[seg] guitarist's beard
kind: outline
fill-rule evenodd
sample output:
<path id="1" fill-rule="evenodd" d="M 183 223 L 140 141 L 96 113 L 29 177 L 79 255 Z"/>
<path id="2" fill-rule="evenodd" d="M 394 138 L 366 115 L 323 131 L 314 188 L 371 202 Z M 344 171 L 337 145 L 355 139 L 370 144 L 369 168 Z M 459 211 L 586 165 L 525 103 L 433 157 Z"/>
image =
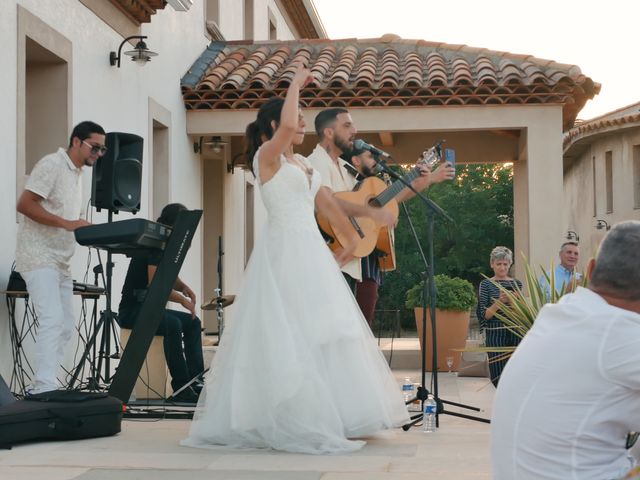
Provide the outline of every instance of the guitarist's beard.
<path id="1" fill-rule="evenodd" d="M 337 148 L 343 153 L 350 152 L 353 148 L 353 141 L 349 141 L 348 139 L 343 139 L 336 135 L 334 139 L 334 143 Z"/>
<path id="2" fill-rule="evenodd" d="M 365 178 L 374 176 L 378 173 L 375 171 L 370 167 L 366 165 L 361 165 L 361 173 Z"/>

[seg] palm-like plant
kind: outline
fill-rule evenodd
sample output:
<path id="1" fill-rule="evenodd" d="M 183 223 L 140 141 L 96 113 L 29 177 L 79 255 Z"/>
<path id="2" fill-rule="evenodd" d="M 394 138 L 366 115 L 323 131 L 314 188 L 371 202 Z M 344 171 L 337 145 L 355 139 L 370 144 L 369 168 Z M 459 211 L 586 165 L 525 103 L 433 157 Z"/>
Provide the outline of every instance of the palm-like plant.
<path id="1" fill-rule="evenodd" d="M 579 282 L 575 277 L 570 285 L 564 284 L 556 290 L 555 267 L 553 263 L 548 273 L 541 265 L 542 276 L 536 277 L 534 270 L 523 255 L 525 274 L 525 286 L 522 290 L 515 285 L 515 290 L 510 290 L 504 287 L 498 282 L 490 280 L 509 299 L 506 303 L 496 300 L 499 309 L 495 316 L 503 323 L 504 327 L 522 339 L 532 326 L 541 308 L 547 303 L 556 303 L 564 295 L 575 290 L 576 286 L 586 286 L 586 276 Z M 513 352 L 516 346 L 508 346 L 504 347 L 481 347 L 472 349 L 476 351 L 482 351 L 490 353 L 502 353 L 492 358 L 493 362 L 507 359 Z"/>

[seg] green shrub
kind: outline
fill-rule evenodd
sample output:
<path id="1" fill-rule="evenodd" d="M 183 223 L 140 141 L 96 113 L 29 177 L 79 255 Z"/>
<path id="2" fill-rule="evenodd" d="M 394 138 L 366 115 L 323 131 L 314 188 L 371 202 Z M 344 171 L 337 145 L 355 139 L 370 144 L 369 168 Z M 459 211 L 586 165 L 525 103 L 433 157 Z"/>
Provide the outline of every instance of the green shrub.
<path id="1" fill-rule="evenodd" d="M 435 275 L 435 283 L 437 291 L 436 300 L 436 308 L 443 310 L 465 311 L 473 308 L 476 304 L 476 299 L 475 290 L 472 284 L 466 280 L 456 277 L 452 278 L 445 275 Z M 419 282 L 407 291 L 405 304 L 407 308 L 421 307 L 423 304 L 422 298 L 423 288 L 423 282 Z"/>

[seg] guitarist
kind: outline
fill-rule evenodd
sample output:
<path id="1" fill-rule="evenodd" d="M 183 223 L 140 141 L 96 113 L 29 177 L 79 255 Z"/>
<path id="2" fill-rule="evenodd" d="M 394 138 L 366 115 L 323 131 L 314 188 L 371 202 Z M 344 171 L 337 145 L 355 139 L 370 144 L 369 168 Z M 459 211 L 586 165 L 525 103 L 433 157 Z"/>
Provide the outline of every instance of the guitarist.
<path id="1" fill-rule="evenodd" d="M 364 316 L 371 328 L 373 324 L 376 304 L 378 299 L 378 290 L 382 281 L 382 277 L 378 259 L 379 253 L 375 248 L 372 253 L 361 259 L 361 267 L 362 279 L 356 284 L 356 298 Z M 365 150 L 354 149 L 349 152 L 343 153 L 341 158 L 348 162 L 346 169 L 357 182 L 361 181 L 368 177 L 376 175 L 377 165 L 371 153 Z M 412 186 L 418 191 L 426 189 L 429 185 L 453 179 L 455 175 L 455 169 L 448 162 L 440 165 L 432 173 L 427 166 L 421 167 L 422 175 L 413 182 Z M 406 201 L 416 195 L 409 188 L 405 188 L 395 197 L 398 202 Z"/>
<path id="2" fill-rule="evenodd" d="M 322 185 L 334 192 L 351 191 L 357 183 L 354 176 L 349 174 L 343 166 L 347 163 L 339 156 L 353 148 L 353 141 L 357 131 L 348 110 L 341 108 L 331 108 L 321 111 L 315 118 L 314 126 L 320 142 L 308 158 L 313 168 L 320 173 Z M 341 266 L 343 274 L 353 293 L 355 294 L 356 283 L 361 280 L 361 272 L 360 259 L 353 256 L 351 260 Z M 371 215 L 365 212 L 357 211 L 354 204 L 341 204 L 341 206 L 347 215 L 352 216 Z M 383 209 L 371 209 L 370 210 L 383 212 Z"/>

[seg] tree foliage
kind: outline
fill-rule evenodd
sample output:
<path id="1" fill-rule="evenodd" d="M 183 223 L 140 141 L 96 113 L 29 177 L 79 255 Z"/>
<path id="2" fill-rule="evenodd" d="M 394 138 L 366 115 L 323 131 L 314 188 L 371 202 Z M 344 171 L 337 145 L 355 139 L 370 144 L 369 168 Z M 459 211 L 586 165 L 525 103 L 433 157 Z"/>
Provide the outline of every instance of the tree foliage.
<path id="1" fill-rule="evenodd" d="M 479 284 L 483 274 L 489 273 L 489 254 L 495 246 L 502 245 L 513 249 L 513 193 L 512 182 L 513 172 L 510 165 L 481 165 L 458 166 L 456 180 L 449 182 L 443 182 L 430 188 L 425 195 L 447 212 L 454 222 L 450 222 L 437 215 L 434 220 L 434 265 L 435 273 L 466 279 L 475 285 Z M 400 221 L 395 231 L 397 270 L 385 274 L 377 309 L 402 309 L 407 290 L 421 280 L 425 266 L 418 249 L 403 207 L 401 207 Z M 404 204 L 415 228 L 423 251 L 428 259 L 428 236 L 427 207 L 421 199 L 414 198 Z"/>

